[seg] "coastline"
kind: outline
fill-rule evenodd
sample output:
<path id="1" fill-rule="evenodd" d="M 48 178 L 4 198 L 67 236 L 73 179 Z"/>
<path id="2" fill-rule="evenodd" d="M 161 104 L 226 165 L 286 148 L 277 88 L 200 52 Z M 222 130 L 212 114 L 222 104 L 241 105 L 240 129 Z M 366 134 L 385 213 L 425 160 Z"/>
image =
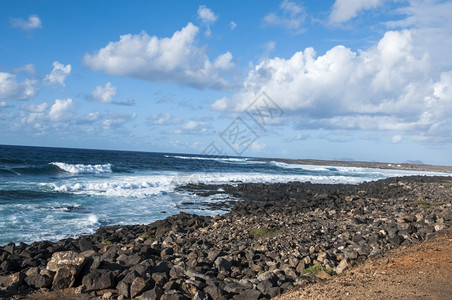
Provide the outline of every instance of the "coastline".
<path id="1" fill-rule="evenodd" d="M 49 292 L 63 290 L 79 297 L 113 299 L 121 298 L 162 299 L 267 299 L 272 298 L 296 286 L 302 286 L 331 277 L 365 261 L 379 258 L 390 249 L 418 243 L 434 236 L 452 226 L 452 179 L 447 177 L 414 176 L 388 179 L 356 185 L 338 184 L 316 184 L 291 182 L 284 184 L 267 184 L 199 185 L 185 187 L 202 196 L 222 190 L 244 201 L 235 202 L 232 211 L 221 216 L 204 217 L 182 213 L 147 225 L 102 227 L 93 235 L 56 242 L 36 242 L 30 245 L 8 245 L 0 248 L 0 298 L 23 297 L 34 291 Z"/>
<path id="2" fill-rule="evenodd" d="M 273 161 L 286 163 L 328 166 L 356 167 L 367 168 L 385 169 L 394 170 L 405 170 L 433 172 L 437 172 L 452 173 L 452 166 L 433 165 L 425 164 L 400 163 L 378 162 L 354 161 L 327 160 L 305 159 L 294 159 L 272 158 L 267 158 L 263 159 L 258 159 L 264 161 Z"/>

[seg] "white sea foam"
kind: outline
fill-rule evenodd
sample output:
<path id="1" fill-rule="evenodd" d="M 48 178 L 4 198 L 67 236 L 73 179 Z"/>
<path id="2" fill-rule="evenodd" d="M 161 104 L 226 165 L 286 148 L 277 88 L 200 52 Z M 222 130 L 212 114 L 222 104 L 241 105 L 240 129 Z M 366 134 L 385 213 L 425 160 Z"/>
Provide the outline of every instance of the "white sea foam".
<path id="1" fill-rule="evenodd" d="M 76 174 L 91 174 L 108 173 L 112 173 L 112 165 L 110 164 L 98 164 L 94 165 L 74 164 L 70 164 L 59 162 L 53 162 L 49 164 L 56 166 L 62 170 L 69 173 Z"/>
<path id="2" fill-rule="evenodd" d="M 88 179 L 78 178 L 49 184 L 50 188 L 55 191 L 76 194 L 82 194 L 100 196 L 128 198 L 145 198 L 158 195 L 163 195 L 174 192 L 176 187 L 188 184 L 192 184 L 203 183 L 208 184 L 249 183 L 270 183 L 296 181 L 319 183 L 349 183 L 356 184 L 366 180 L 373 180 L 388 177 L 381 174 L 377 174 L 379 178 L 375 178 L 375 174 L 371 176 L 357 176 L 337 175 L 331 176 L 287 174 L 249 173 L 213 173 L 200 172 L 196 173 L 169 173 L 164 175 L 120 176 L 116 176 L 109 178 L 92 178 Z"/>
<path id="3" fill-rule="evenodd" d="M 275 161 L 271 161 L 270 164 L 280 168 L 287 169 L 300 169 L 312 171 L 329 171 L 329 168 L 334 168 L 331 166 L 322 166 L 312 165 L 289 163 L 279 162 Z"/>
<path id="4" fill-rule="evenodd" d="M 174 155 L 176 156 L 169 155 L 165 155 L 165 157 L 170 158 L 175 158 L 187 160 L 213 160 L 223 162 L 246 162 L 250 161 L 246 158 L 238 158 L 218 157 L 210 157 L 190 156 L 182 156 Z"/>

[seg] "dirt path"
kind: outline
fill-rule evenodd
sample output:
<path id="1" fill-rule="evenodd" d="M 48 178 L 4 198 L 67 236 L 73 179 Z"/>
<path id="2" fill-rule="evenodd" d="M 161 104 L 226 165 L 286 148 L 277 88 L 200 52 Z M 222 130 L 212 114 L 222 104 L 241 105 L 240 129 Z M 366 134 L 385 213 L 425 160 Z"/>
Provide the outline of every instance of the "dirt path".
<path id="1" fill-rule="evenodd" d="M 452 299 L 452 229 L 445 234 L 410 247 L 397 249 L 388 253 L 382 258 L 372 262 L 368 262 L 349 271 L 343 275 L 334 278 L 330 280 L 314 284 L 276 298 L 280 300 L 305 299 L 420 299 Z"/>

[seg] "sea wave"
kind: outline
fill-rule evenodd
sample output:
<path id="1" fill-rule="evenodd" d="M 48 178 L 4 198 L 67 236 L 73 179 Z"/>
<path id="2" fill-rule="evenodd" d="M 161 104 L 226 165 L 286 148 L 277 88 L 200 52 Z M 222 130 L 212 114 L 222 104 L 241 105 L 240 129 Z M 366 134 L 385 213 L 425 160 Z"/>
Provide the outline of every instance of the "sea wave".
<path id="1" fill-rule="evenodd" d="M 63 182 L 46 184 L 52 190 L 56 192 L 97 196 L 128 198 L 146 198 L 159 195 L 166 195 L 175 192 L 177 187 L 183 186 L 189 184 L 225 184 L 248 183 L 274 183 L 294 181 L 321 183 L 349 183 L 356 184 L 366 180 L 375 180 L 375 178 L 367 177 L 358 177 L 338 175 L 336 176 L 314 175 L 280 174 L 248 173 L 213 173 L 199 172 L 197 173 L 187 173 L 160 175 L 134 176 L 119 176 L 108 178 L 98 178 L 89 180 L 80 178 L 72 179 Z"/>
<path id="2" fill-rule="evenodd" d="M 291 163 L 287 163 L 276 161 L 270 161 L 270 164 L 279 168 L 286 169 L 301 169 L 309 171 L 335 171 L 331 169 L 333 167 L 325 166 L 320 166 L 301 164 Z"/>
<path id="3" fill-rule="evenodd" d="M 109 164 L 99 164 L 93 165 L 87 164 L 89 165 L 81 164 L 70 164 L 59 162 L 52 162 L 49 164 L 57 167 L 63 171 L 68 173 L 77 174 L 92 174 L 107 173 L 111 173 L 113 172 L 112 165 L 108 163 Z"/>
<path id="4" fill-rule="evenodd" d="M 250 161 L 246 158 L 242 158 L 224 157 L 211 157 L 191 156 L 171 155 L 165 155 L 166 158 L 174 158 L 188 160 L 211 160 L 223 162 L 247 162 Z"/>

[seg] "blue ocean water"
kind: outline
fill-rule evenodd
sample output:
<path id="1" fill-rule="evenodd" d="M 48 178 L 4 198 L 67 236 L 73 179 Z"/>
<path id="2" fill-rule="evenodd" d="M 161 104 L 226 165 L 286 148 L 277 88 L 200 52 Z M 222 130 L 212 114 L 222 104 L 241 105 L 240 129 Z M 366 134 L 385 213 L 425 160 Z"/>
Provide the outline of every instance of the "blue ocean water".
<path id="1" fill-rule="evenodd" d="M 183 211 L 210 216 L 224 212 L 210 209 L 206 203 L 228 199 L 228 195 L 217 195 L 206 198 L 197 196 L 176 188 L 189 183 L 285 182 L 292 181 L 310 181 L 314 183 L 356 183 L 394 176 L 421 174 L 437 175 L 437 173 L 346 167 L 318 166 L 285 163 L 242 157 L 218 157 L 180 154 L 53 148 L 13 146 L 0 146 L 0 246 L 12 242 L 24 242 L 28 243 L 39 240 L 54 240 L 92 233 L 101 226 L 123 224 L 145 224 Z"/>

